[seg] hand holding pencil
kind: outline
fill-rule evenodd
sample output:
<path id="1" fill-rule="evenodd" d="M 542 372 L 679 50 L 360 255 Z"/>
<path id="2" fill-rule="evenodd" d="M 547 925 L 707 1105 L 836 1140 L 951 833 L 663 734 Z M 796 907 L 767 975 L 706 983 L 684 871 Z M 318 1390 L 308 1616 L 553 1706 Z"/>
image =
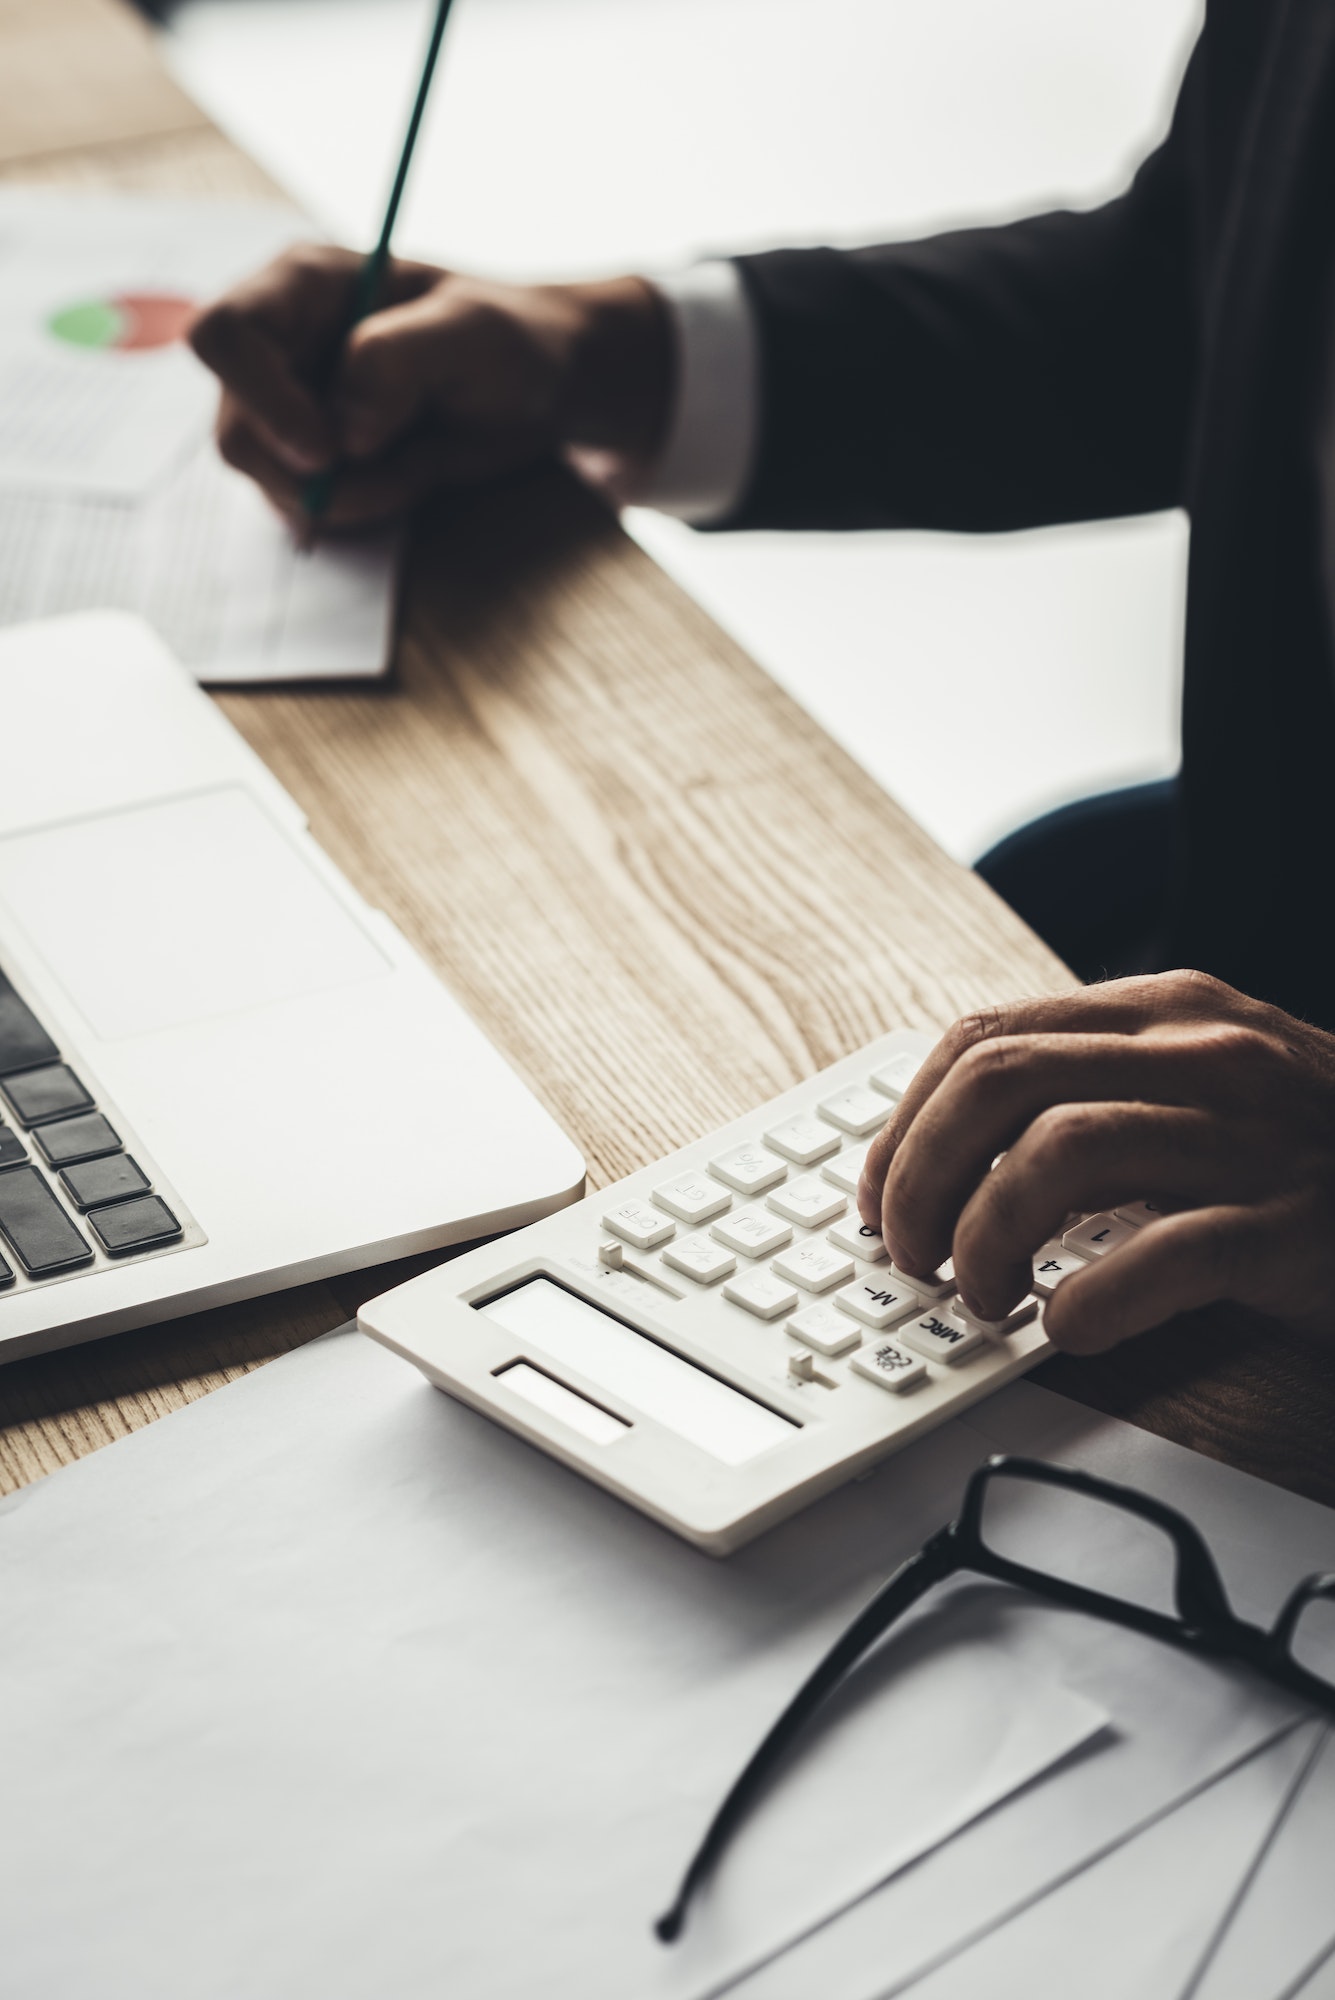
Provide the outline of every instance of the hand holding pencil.
<path id="1" fill-rule="evenodd" d="M 217 437 L 224 459 L 256 479 L 305 540 L 322 528 L 356 528 L 400 514 L 437 488 L 493 479 L 568 444 L 633 460 L 650 457 L 665 427 L 672 392 L 670 334 L 653 288 L 634 278 L 581 286 L 506 287 L 391 258 L 390 245 L 452 2 L 438 0 L 433 27 L 379 238 L 369 256 L 317 246 L 291 251 L 201 314 L 190 333 L 195 350 L 223 382 Z"/>
<path id="2" fill-rule="evenodd" d="M 637 277 L 571 286 L 510 286 L 453 274 L 428 265 L 391 260 L 383 277 L 380 308 L 344 334 L 363 261 L 353 252 L 314 245 L 287 253 L 205 311 L 192 330 L 192 344 L 223 383 L 217 434 L 224 459 L 253 477 L 300 532 L 310 532 L 308 497 L 312 476 L 337 468 L 320 525 L 331 530 L 356 529 L 402 514 L 436 490 L 492 481 L 572 445 L 637 461 L 652 458 L 665 425 L 672 384 L 671 340 L 657 293 Z"/>

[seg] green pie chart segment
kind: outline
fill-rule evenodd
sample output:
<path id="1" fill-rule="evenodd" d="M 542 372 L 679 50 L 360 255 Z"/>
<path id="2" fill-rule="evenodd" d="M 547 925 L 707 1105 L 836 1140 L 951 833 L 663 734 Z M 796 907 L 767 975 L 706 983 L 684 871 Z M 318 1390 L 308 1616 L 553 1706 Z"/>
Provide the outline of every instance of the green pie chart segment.
<path id="1" fill-rule="evenodd" d="M 126 331 L 126 316 L 117 305 L 108 301 L 88 301 L 69 306 L 56 313 L 48 322 L 49 331 L 59 339 L 73 346 L 102 349 L 116 347 L 123 341 Z"/>

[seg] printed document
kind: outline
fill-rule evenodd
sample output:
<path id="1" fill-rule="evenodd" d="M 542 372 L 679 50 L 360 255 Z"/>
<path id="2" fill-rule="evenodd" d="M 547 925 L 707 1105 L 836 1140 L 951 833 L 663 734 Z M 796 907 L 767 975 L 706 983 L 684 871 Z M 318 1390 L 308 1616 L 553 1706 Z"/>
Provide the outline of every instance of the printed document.
<path id="1" fill-rule="evenodd" d="M 215 386 L 180 339 L 193 310 L 307 232 L 297 212 L 279 204 L 62 193 L 13 188 L 0 190 L 0 486 L 9 491 L 94 494 L 131 501 L 142 497 L 207 436 L 216 402 Z"/>
<path id="2" fill-rule="evenodd" d="M 180 339 L 194 307 L 308 231 L 297 213 L 277 204 L 0 191 L 0 625 L 104 607 L 145 616 L 198 679 L 212 684 L 380 677 L 391 657 L 399 537 L 391 533 L 355 540 L 327 540 L 305 553 L 251 482 L 223 466 L 210 439 L 218 387 Z"/>

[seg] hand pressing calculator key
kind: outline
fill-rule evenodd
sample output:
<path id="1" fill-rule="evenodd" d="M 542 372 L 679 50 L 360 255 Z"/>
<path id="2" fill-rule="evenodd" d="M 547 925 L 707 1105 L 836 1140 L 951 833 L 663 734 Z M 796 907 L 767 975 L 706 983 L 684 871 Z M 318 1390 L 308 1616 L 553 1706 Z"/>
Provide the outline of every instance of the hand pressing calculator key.
<path id="1" fill-rule="evenodd" d="M 709 1552 L 723 1555 L 1029 1369 L 1048 1352 L 1040 1303 L 1066 1275 L 1142 1219 L 1091 1217 L 1035 1258 L 1035 1291 L 1001 1323 L 975 1320 L 957 1299 L 950 1264 L 927 1277 L 900 1273 L 859 1217 L 854 1199 L 864 1154 L 931 1046 L 927 1037 L 896 1031 L 703 1140 L 533 1225 L 476 1249 L 365 1305 L 361 1329 L 417 1365 L 433 1383 L 502 1423 Z"/>

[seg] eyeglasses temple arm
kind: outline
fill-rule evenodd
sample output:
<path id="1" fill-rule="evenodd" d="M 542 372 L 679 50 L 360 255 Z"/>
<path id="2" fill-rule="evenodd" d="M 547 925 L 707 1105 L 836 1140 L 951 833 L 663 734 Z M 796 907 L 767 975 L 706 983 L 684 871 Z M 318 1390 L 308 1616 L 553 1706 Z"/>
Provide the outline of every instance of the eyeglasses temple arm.
<path id="1" fill-rule="evenodd" d="M 690 1902 L 753 1801 L 771 1768 L 846 1674 L 885 1631 L 932 1586 L 959 1567 L 949 1529 L 933 1537 L 920 1552 L 901 1567 L 827 1653 L 776 1720 L 724 1798 L 686 1870 L 672 1906 L 654 1923 L 655 1933 L 664 1943 L 673 1942 L 681 1934 Z"/>

